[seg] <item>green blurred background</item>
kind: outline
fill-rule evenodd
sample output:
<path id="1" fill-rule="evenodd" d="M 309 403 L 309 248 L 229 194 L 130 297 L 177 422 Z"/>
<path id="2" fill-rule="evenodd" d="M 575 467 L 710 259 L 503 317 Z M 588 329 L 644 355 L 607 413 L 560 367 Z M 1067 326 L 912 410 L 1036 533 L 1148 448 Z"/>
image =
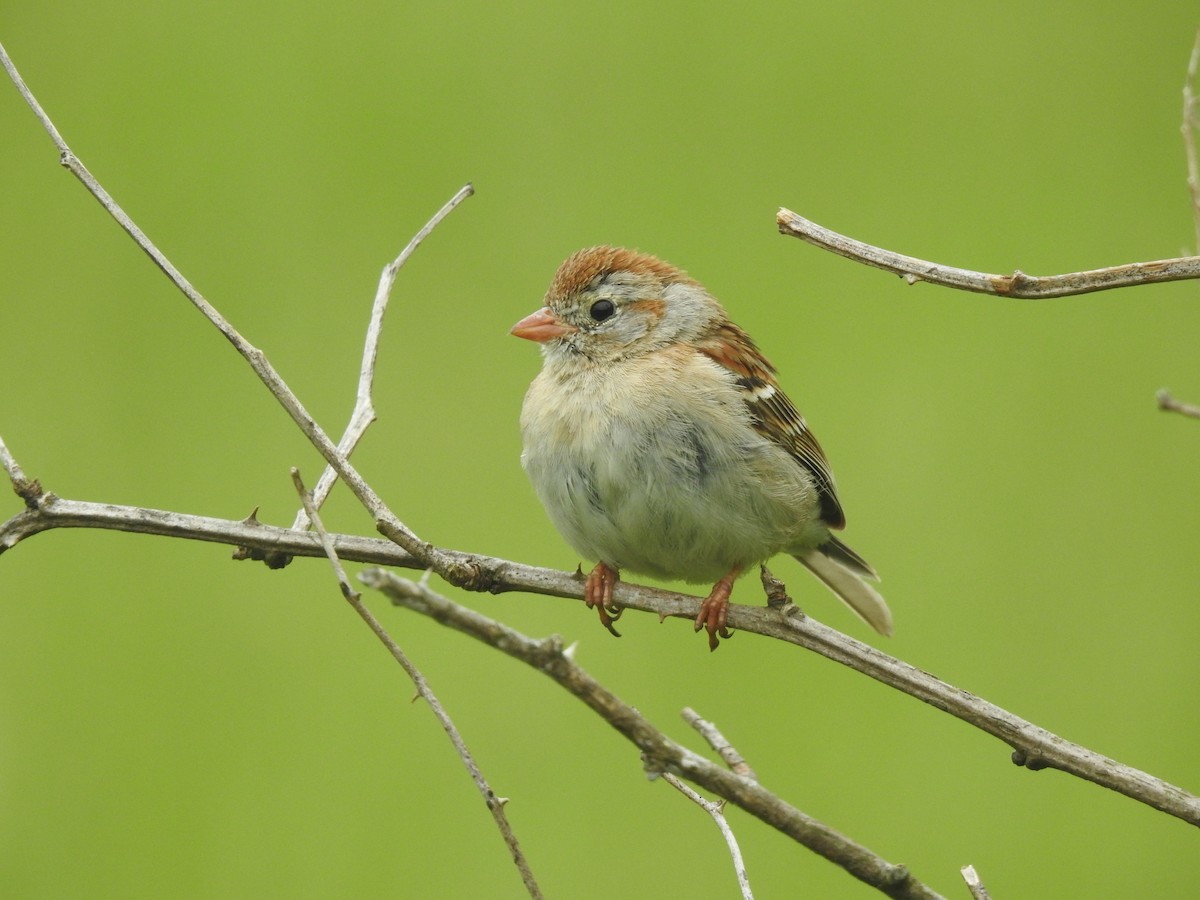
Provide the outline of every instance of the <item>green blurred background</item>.
<path id="1" fill-rule="evenodd" d="M 534 308 L 560 259 L 599 241 L 632 245 L 672 260 L 700 278 L 761 343 L 830 455 L 850 519 L 847 540 L 879 568 L 898 626 L 883 648 L 1071 739 L 1192 790 L 1200 790 L 1200 466 L 1200 424 L 1155 409 L 1156 388 L 1200 402 L 1200 287 L 1185 282 L 1041 303 L 998 300 L 905 283 L 776 234 L 777 206 L 901 253 L 988 271 L 1044 274 L 1189 253 L 1193 233 L 1179 131 L 1180 91 L 1198 14 L 1185 3 L 832 4 L 380 4 L 60 3 L 0 11 L 0 38 L 76 152 L 176 264 L 268 355 L 327 429 L 340 433 L 352 403 L 361 337 L 380 268 L 464 181 L 479 190 L 421 249 L 399 278 L 379 369 L 377 422 L 355 461 L 423 539 L 536 564 L 572 569 L 579 561 L 548 524 L 519 467 L 518 408 L 539 356 L 506 329 Z M 99 532 L 53 532 L 31 539 L 0 559 L 0 894 L 6 897 L 523 896 L 521 884 L 482 804 L 433 718 L 315 560 L 272 573 L 215 546 Z M 809 653 L 743 634 L 712 654 L 685 623 L 630 613 L 616 642 L 577 603 L 519 595 L 450 594 L 529 633 L 579 639 L 579 662 L 682 742 L 702 746 L 677 715 L 686 704 L 718 723 L 774 791 L 955 897 L 966 895 L 956 870 L 972 862 L 997 897 L 1194 896 L 1200 863 L 1193 827 L 1069 776 L 1014 768 L 1002 743 Z M 315 480 L 320 461 L 240 360 L 58 164 L 51 144 L 14 89 L 0 84 L 0 361 L 0 432 L 29 473 L 63 497 L 291 522 L 290 465 Z M 543 676 L 373 597 L 370 603 L 438 690 L 498 792 L 548 895 L 731 897 L 737 888 L 721 839 L 706 817 L 665 785 L 646 781 L 634 749 Z M 731 812 L 758 897 L 874 895 L 832 866 L 737 811 Z M 880 643 L 789 559 L 775 569 L 817 619 Z M 325 514 L 331 528 L 370 534 L 367 516 L 339 489 Z M 750 580 L 734 600 L 761 602 Z"/>

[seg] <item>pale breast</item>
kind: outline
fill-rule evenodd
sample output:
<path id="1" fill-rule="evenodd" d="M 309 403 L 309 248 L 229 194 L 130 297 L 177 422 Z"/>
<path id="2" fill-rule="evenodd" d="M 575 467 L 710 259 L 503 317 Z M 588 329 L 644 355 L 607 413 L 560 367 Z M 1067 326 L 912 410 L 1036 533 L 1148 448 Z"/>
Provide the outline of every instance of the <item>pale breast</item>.
<path id="1" fill-rule="evenodd" d="M 529 390 L 522 413 L 523 463 L 552 521 L 571 546 L 586 557 L 655 577 L 700 581 L 714 581 L 735 566 L 746 567 L 805 541 L 806 534 L 818 525 L 815 493 L 810 475 L 783 450 L 754 431 L 731 374 L 702 355 L 678 348 L 608 366 L 604 371 L 547 364 Z"/>

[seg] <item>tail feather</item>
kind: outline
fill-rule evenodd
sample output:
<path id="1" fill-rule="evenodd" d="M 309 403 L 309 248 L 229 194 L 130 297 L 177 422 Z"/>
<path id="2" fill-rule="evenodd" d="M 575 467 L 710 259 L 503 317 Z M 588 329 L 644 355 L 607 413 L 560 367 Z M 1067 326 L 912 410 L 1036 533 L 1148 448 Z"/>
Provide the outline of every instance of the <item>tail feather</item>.
<path id="1" fill-rule="evenodd" d="M 831 538 L 827 543 L 795 557 L 829 588 L 861 618 L 878 632 L 886 636 L 891 636 L 893 632 L 893 623 L 890 611 L 884 599 L 864 578 L 879 579 L 873 569 L 856 553 L 836 539 Z"/>
<path id="2" fill-rule="evenodd" d="M 830 536 L 824 543 L 817 547 L 817 551 L 834 560 L 859 575 L 876 581 L 880 580 L 878 575 L 868 562 L 856 552 L 834 536 Z"/>

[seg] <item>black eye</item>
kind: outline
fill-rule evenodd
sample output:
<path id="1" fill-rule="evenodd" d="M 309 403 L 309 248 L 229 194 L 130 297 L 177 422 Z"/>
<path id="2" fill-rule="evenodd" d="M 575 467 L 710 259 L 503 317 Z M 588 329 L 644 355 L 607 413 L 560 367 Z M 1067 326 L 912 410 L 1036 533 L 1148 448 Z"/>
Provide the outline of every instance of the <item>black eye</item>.
<path id="1" fill-rule="evenodd" d="M 590 315 L 595 322 L 602 322 L 611 317 L 615 312 L 615 306 L 612 301 L 605 299 L 601 299 L 592 304 L 589 311 Z"/>

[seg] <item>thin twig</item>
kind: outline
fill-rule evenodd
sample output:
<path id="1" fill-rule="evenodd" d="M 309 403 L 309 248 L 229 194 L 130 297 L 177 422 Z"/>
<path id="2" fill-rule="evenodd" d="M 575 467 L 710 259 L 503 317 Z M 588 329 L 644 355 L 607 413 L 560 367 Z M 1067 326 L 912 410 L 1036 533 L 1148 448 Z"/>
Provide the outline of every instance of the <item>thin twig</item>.
<path id="1" fill-rule="evenodd" d="M 36 509 L 39 500 L 43 493 L 40 483 L 35 479 L 31 480 L 26 477 L 22 469 L 10 452 L 4 441 L 0 437 L 0 466 L 8 476 L 14 491 L 25 503 L 28 510 Z M 0 540 L 0 553 L 4 543 Z"/>
<path id="2" fill-rule="evenodd" d="M 729 611 L 729 627 L 802 646 L 944 711 L 1012 746 L 1014 762 L 1032 769 L 1053 768 L 1098 784 L 1195 825 L 1200 825 L 1200 798 L 1160 779 L 1068 741 L 981 698 L 818 622 L 811 616 L 793 615 L 794 605 L 778 609 L 733 604 Z M 66 500 L 47 493 L 35 509 L 24 510 L 0 525 L 0 553 L 36 533 L 62 527 L 87 527 L 188 538 L 246 548 L 242 555 L 249 558 L 274 551 L 313 557 L 323 555 L 315 535 L 258 523 L 252 516 L 239 522 L 140 508 Z M 452 569 L 472 575 L 460 587 L 497 594 L 514 591 L 582 600 L 584 583 L 573 573 L 531 566 L 473 553 L 439 548 L 435 551 Z M 613 598 L 624 608 L 693 621 L 701 601 L 695 597 L 621 581 Z M 346 560 L 421 569 L 427 568 L 424 561 L 382 540 L 346 535 L 332 535 L 340 557 Z"/>
<path id="3" fill-rule="evenodd" d="M 1200 419 L 1200 405 L 1186 403 L 1175 399 L 1167 390 L 1163 389 L 1157 393 L 1157 399 L 1159 410 L 1168 411 L 1179 413 L 1186 416 Z"/>
<path id="4" fill-rule="evenodd" d="M 1183 89 L 1183 111 L 1181 129 L 1184 141 L 1187 166 L 1187 182 L 1191 199 L 1197 252 L 1200 253 L 1200 166 L 1198 166 L 1195 136 L 1198 129 L 1195 89 L 1198 69 L 1200 69 L 1200 28 L 1198 30 L 1190 57 Z"/>
<path id="5" fill-rule="evenodd" d="M 348 459 L 366 430 L 376 418 L 372 397 L 375 371 L 384 318 L 398 273 L 422 242 L 461 202 L 474 193 L 474 186 L 470 182 L 458 190 L 411 239 L 396 259 L 384 267 L 378 285 L 366 334 L 354 409 L 347 427 L 338 444 L 338 452 Z M 315 506 L 320 509 L 337 479 L 336 471 L 328 462 L 312 493 Z M 302 508 L 297 514 L 292 527 L 302 530 L 308 527 L 308 517 Z"/>
<path id="6" fill-rule="evenodd" d="M 719 754 L 724 762 L 733 772 L 752 780 L 757 780 L 756 774 L 742 756 L 723 735 L 714 724 L 702 718 L 691 707 L 685 707 L 681 714 L 684 720 L 702 735 L 713 750 Z"/>
<path id="7" fill-rule="evenodd" d="M 741 893 L 744 900 L 752 900 L 753 896 L 743 858 L 736 837 L 723 812 L 724 802 L 715 802 L 707 800 L 697 792 L 670 773 L 662 773 L 662 779 L 706 812 L 715 822 L 725 841 L 731 857 Z"/>
<path id="8" fill-rule="evenodd" d="M 984 886 L 975 869 L 972 865 L 968 865 L 961 868 L 960 872 L 971 894 L 973 900 L 990 900 L 990 894 Z"/>
<path id="9" fill-rule="evenodd" d="M 846 258 L 900 275 L 910 284 L 923 281 L 968 291 L 1021 299 L 1045 299 L 1138 285 L 1200 278 L 1200 256 L 1131 263 L 1094 270 L 1047 276 L 1032 276 L 1017 270 L 1008 275 L 983 273 L 940 264 L 904 255 L 859 241 L 828 229 L 782 207 L 777 214 L 777 223 L 781 233 L 795 237 Z"/>
<path id="10" fill-rule="evenodd" d="M 579 667 L 564 650 L 562 639 L 556 636 L 537 641 L 497 621 L 447 599 L 425 585 L 380 569 L 371 569 L 359 574 L 361 582 L 388 595 L 394 603 L 432 618 L 439 623 L 469 635 L 535 668 L 569 691 L 637 746 L 652 776 L 673 773 L 734 804 L 892 897 L 938 897 L 902 865 L 893 864 L 839 832 L 798 810 L 757 783 L 730 772 L 677 743 Z"/>
<path id="11" fill-rule="evenodd" d="M 425 700 L 450 740 L 492 815 L 530 896 L 534 898 L 542 898 L 542 893 L 505 814 L 506 798 L 497 797 L 479 768 L 460 733 L 422 673 L 386 631 L 378 620 L 364 604 L 360 593 L 352 588 L 334 544 L 324 526 L 311 493 L 306 489 L 297 468 L 291 467 L 291 474 L 293 482 L 309 520 L 333 569 L 343 596 L 377 637 L 414 684 L 420 697 Z"/>

